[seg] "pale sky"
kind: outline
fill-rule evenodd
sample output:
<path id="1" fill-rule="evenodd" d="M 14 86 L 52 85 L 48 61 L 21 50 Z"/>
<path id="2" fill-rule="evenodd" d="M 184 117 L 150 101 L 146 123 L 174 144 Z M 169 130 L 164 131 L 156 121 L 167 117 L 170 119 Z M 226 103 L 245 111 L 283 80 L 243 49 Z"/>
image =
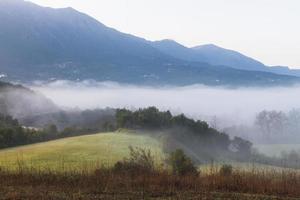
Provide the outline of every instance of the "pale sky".
<path id="1" fill-rule="evenodd" d="M 203 44 L 212 43 L 230 49 L 236 50 L 249 56 L 259 60 L 268 65 L 280 65 L 289 66 L 293 68 L 300 68 L 300 0 L 30 0 L 41 5 L 59 8 L 62 7 L 72 7 L 97 19 L 106 25 L 115 29 L 151 40 L 172 39 L 189 47 Z"/>

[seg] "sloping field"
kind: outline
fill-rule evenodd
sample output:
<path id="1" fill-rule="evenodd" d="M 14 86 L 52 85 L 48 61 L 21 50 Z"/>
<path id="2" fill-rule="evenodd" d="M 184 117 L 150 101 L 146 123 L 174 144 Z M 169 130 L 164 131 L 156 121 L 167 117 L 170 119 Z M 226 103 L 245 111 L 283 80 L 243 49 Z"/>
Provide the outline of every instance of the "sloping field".
<path id="1" fill-rule="evenodd" d="M 46 170 L 55 171 L 72 171 L 93 170 L 100 167 L 109 167 L 121 160 L 129 155 L 129 146 L 140 147 L 151 150 L 158 164 L 162 163 L 165 156 L 162 149 L 162 144 L 159 140 L 149 136 L 144 133 L 135 133 L 125 130 L 118 132 L 103 133 L 67 138 L 14 148 L 0 150 L 0 169 L 18 170 L 23 169 L 32 169 L 44 171 Z M 217 172 L 223 164 L 230 164 L 234 166 L 234 169 L 244 170 L 245 171 L 262 170 L 267 171 L 272 170 L 281 171 L 283 168 L 278 167 L 263 165 L 255 163 L 241 163 L 228 161 L 219 163 L 218 162 L 202 164 L 200 167 L 202 173 L 208 173 Z"/>
<path id="2" fill-rule="evenodd" d="M 62 139 L 41 143 L 14 148 L 7 149 L 0 151 L 0 166 L 3 168 L 16 169 L 25 168 L 32 168 L 44 170 L 47 169 L 63 171 L 68 170 L 76 170 L 93 168 L 103 166 L 111 166 L 117 161 L 121 160 L 129 154 L 129 146 L 140 147 L 151 150 L 152 154 L 159 160 L 163 158 L 161 143 L 153 138 L 145 135 L 125 132 L 113 132 L 109 133 L 102 133 L 96 134 Z"/>

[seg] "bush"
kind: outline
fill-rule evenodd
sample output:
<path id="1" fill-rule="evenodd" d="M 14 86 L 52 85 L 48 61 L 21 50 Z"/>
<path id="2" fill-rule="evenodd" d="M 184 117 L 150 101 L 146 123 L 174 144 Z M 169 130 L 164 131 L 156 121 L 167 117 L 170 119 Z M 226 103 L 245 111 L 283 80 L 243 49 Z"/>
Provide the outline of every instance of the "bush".
<path id="1" fill-rule="evenodd" d="M 233 170 L 233 169 L 232 165 L 229 165 L 225 164 L 224 166 L 223 164 L 219 171 L 220 175 L 225 176 L 230 176 L 232 174 Z"/>
<path id="2" fill-rule="evenodd" d="M 168 161 L 172 168 L 172 170 L 173 174 L 180 175 L 198 175 L 198 172 L 196 167 L 192 161 L 181 149 L 177 149 L 169 155 Z"/>
<path id="3" fill-rule="evenodd" d="M 129 158 L 124 158 L 123 161 L 120 161 L 115 164 L 113 170 L 116 172 L 122 172 L 134 174 L 146 174 L 153 173 L 155 169 L 154 157 L 152 156 L 151 151 L 136 147 L 134 148 L 130 146 L 129 148 L 130 152 Z"/>

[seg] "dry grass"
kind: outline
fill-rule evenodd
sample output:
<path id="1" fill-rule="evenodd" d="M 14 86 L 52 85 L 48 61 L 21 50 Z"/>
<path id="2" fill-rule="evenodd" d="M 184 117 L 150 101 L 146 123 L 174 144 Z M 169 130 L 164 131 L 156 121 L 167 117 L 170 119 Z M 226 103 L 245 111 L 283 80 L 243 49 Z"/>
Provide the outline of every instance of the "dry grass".
<path id="1" fill-rule="evenodd" d="M 275 171 L 243 171 L 235 170 L 232 175 L 225 176 L 218 173 L 208 174 L 201 174 L 198 176 L 179 176 L 173 175 L 163 170 L 148 174 L 117 173 L 110 169 L 106 169 L 102 168 L 92 172 L 83 169 L 81 172 L 52 172 L 25 170 L 16 172 L 0 171 L 0 199 L 105 199 L 297 199 L 300 195 L 300 174 L 292 171 L 283 171 L 279 173 Z"/>

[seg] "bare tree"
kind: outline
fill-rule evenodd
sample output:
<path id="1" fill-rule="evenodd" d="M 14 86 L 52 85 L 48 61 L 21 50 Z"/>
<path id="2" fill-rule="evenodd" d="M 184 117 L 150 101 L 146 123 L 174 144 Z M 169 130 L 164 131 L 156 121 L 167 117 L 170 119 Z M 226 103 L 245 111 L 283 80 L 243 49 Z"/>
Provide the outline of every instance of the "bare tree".
<path id="1" fill-rule="evenodd" d="M 264 110 L 257 115 L 256 118 L 255 124 L 258 126 L 262 133 L 268 137 L 275 135 L 279 135 L 284 133 L 286 129 L 288 123 L 288 119 L 285 113 L 284 113 L 280 111 L 268 111 Z"/>

